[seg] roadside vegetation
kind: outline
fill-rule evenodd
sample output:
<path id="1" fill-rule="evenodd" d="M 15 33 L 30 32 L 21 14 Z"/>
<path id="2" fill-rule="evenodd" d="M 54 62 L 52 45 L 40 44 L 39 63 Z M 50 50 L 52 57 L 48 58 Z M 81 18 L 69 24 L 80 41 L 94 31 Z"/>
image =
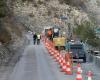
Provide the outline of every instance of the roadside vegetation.
<path id="1" fill-rule="evenodd" d="M 5 0 L 0 0 L 0 18 L 7 16 L 6 15 L 6 5 Z"/>
<path id="2" fill-rule="evenodd" d="M 76 25 L 78 26 L 74 29 L 74 33 L 83 41 L 94 47 L 100 47 L 100 37 L 99 39 L 96 35 L 94 24 L 90 22 L 85 22 L 79 25 Z"/>
<path id="3" fill-rule="evenodd" d="M 14 38 L 12 38 L 18 36 L 18 37 L 21 37 L 22 36 L 22 31 L 21 30 L 24 30 L 25 28 L 24 27 L 20 27 L 19 24 L 16 23 L 16 21 L 14 21 L 13 17 L 11 17 L 12 15 L 9 15 L 9 13 L 11 14 L 10 11 L 8 11 L 8 9 L 6 5 L 6 0 L 0 0 L 0 43 L 2 43 L 2 44 L 7 44 L 10 43 Z M 9 13 L 8 12 L 9 12 Z M 21 26 L 22 26 L 22 25 Z"/>
<path id="4" fill-rule="evenodd" d="M 0 42 L 3 43 L 7 43 L 11 40 L 11 36 L 8 31 L 4 28 L 4 26 L 3 22 L 6 15 L 6 5 L 5 0 L 0 0 Z"/>

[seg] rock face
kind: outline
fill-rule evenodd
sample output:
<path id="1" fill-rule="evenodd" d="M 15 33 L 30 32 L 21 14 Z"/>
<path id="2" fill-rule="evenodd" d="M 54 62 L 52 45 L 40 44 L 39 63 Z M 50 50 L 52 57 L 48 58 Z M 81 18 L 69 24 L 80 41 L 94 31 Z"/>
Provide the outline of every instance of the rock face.
<path id="1" fill-rule="evenodd" d="M 12 10 L 8 7 L 13 7 L 11 6 L 10 5 L 6 7 L 5 5 L 6 5 L 4 0 L 1 0 L 0 3 L 0 12 L 1 10 L 0 15 L 0 66 L 4 65 L 8 65 L 12 58 L 12 56 L 14 56 L 16 52 L 20 50 L 20 48 L 23 48 L 25 44 L 27 39 L 26 39 L 24 34 L 25 30 L 25 27 L 19 23 L 17 21 L 15 17 L 14 16 Z M 9 4 L 10 2 L 11 1 L 10 0 L 8 1 L 9 3 L 6 4 Z M 7 13 L 4 11 L 8 11 Z M 19 55 L 21 54 L 16 53 Z M 12 6 L 12 3 L 11 4 Z"/>
<path id="2" fill-rule="evenodd" d="M 15 53 L 16 51 L 17 53 L 17 49 L 19 52 L 20 48 L 23 48 L 26 43 L 27 38 L 24 38 L 26 37 L 22 34 L 25 32 L 25 28 L 17 23 L 16 24 L 16 20 L 14 18 L 10 17 L 6 17 L 3 19 L 1 19 L 0 24 L 0 66 L 7 65 L 8 65 L 13 55 L 14 57 Z M 19 55 L 21 54 L 16 53 Z"/>

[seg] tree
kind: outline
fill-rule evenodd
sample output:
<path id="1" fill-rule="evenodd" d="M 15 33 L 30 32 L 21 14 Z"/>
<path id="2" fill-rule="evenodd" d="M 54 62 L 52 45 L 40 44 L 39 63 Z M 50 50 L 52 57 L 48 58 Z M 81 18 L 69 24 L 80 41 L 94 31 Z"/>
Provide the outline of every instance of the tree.
<path id="1" fill-rule="evenodd" d="M 100 39 L 99 40 L 96 36 L 95 30 L 92 24 L 90 23 L 92 22 L 85 22 L 80 25 L 76 25 L 78 26 L 74 29 L 74 32 L 79 38 L 85 42 L 86 40 L 88 44 L 93 46 L 96 47 L 100 45 L 100 41 L 99 43 Z"/>

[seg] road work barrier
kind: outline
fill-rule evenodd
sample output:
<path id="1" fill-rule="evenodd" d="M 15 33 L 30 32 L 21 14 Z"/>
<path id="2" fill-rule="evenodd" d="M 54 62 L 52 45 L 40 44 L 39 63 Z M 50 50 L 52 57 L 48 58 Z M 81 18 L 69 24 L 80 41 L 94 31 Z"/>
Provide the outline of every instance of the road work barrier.
<path id="1" fill-rule="evenodd" d="M 77 73 L 76 80 L 83 80 L 82 73 L 82 69 L 80 63 L 78 63 L 77 66 Z"/>
<path id="2" fill-rule="evenodd" d="M 87 80 L 93 80 L 93 75 L 92 71 L 88 71 L 87 78 Z"/>
<path id="3" fill-rule="evenodd" d="M 61 69 L 62 69 L 62 71 L 69 75 L 72 75 L 72 66 L 68 60 L 66 63 L 65 59 L 66 58 L 62 56 L 59 52 L 60 51 L 58 51 L 53 47 L 53 43 L 48 40 L 49 39 L 45 39 L 43 40 L 46 47 L 51 57 L 52 55 L 53 59 L 57 60 L 55 61 L 59 63 L 57 64 L 59 64 Z"/>
<path id="4" fill-rule="evenodd" d="M 79 72 L 77 72 L 76 80 L 83 80 L 82 74 Z"/>
<path id="5" fill-rule="evenodd" d="M 73 66 L 73 62 L 72 55 L 71 56 L 70 52 L 67 52 L 65 55 L 65 61 L 70 63 L 71 67 Z"/>
<path id="6" fill-rule="evenodd" d="M 45 47 L 46 47 L 50 56 L 53 57 L 54 61 L 55 59 L 56 61 L 60 66 L 61 71 L 65 72 L 67 75 L 72 75 L 73 73 L 73 72 L 77 74 L 76 75 L 76 80 L 83 80 L 82 74 L 83 70 L 82 71 L 81 64 L 79 63 L 75 63 L 78 64 L 73 66 L 71 62 L 70 60 L 67 60 L 70 59 L 70 56 L 65 57 L 69 59 L 66 60 L 64 56 L 61 55 L 59 51 L 54 48 L 51 42 L 47 39 L 45 40 L 44 41 Z M 87 78 L 86 80 L 92 80 L 92 75 L 91 77 L 90 73 L 89 71 L 87 76 L 86 74 Z M 74 69 L 78 71 L 76 71 L 74 72 L 74 70 L 73 67 L 77 67 Z M 93 58 L 89 57 L 91 58 L 89 59 L 94 59 L 94 56 Z M 65 56 L 66 56 L 66 55 L 65 54 Z M 96 61 L 96 58 L 95 59 Z M 96 63 L 96 62 L 95 61 L 95 63 Z"/>
<path id="7" fill-rule="evenodd" d="M 73 73 L 72 71 L 72 67 L 70 63 L 71 62 L 67 62 L 67 63 L 66 67 L 67 65 L 66 73 L 70 75 L 74 74 Z"/>
<path id="8" fill-rule="evenodd" d="M 77 66 L 77 71 L 81 73 L 82 73 L 83 70 L 82 69 L 80 63 L 78 63 Z"/>
<path id="9" fill-rule="evenodd" d="M 100 67 L 100 56 L 96 56 L 95 58 L 94 56 L 94 63 L 99 69 Z"/>

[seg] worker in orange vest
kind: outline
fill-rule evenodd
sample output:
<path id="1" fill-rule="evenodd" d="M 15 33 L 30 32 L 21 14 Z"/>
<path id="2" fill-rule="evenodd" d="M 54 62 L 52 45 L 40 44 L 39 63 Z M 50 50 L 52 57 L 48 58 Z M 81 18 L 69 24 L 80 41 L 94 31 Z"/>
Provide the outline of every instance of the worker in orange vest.
<path id="1" fill-rule="evenodd" d="M 70 63 L 70 64 L 72 68 L 73 62 L 72 52 L 67 52 L 65 55 L 65 61 Z"/>
<path id="2" fill-rule="evenodd" d="M 52 33 L 53 35 L 52 29 L 49 29 L 47 33 L 48 35 L 48 37 L 51 41 L 52 39 Z"/>

